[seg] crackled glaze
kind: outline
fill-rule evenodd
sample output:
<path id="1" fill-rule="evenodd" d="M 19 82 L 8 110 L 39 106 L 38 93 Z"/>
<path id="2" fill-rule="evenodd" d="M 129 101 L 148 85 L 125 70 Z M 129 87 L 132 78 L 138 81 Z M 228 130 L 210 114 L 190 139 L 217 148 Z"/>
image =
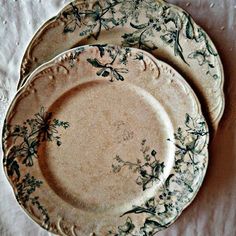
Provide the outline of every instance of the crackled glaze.
<path id="1" fill-rule="evenodd" d="M 13 188 L 17 199 L 26 212 L 41 226 L 54 233 L 61 235 L 110 235 L 114 236 L 151 235 L 167 227 L 176 220 L 186 206 L 190 204 L 200 188 L 206 171 L 208 160 L 208 143 L 209 135 L 206 123 L 202 115 L 199 102 L 188 84 L 173 68 L 142 50 L 108 45 L 82 46 L 65 52 L 32 73 L 26 84 L 17 94 L 7 114 L 3 134 L 4 160 L 4 169 Z"/>
<path id="2" fill-rule="evenodd" d="M 89 43 L 110 43 L 118 45 L 137 47 L 149 51 L 158 58 L 162 59 L 177 68 L 185 77 L 197 93 L 209 119 L 212 126 L 216 129 L 224 110 L 224 101 L 223 88 L 224 76 L 221 62 L 217 51 L 211 40 L 201 27 L 195 24 L 195 23 L 188 13 L 177 7 L 160 0 L 150 0 L 132 1 L 116 0 L 102 1 L 91 0 L 89 1 L 75 1 L 63 9 L 55 19 L 51 20 L 42 27 L 36 34 L 27 49 L 24 57 L 21 69 L 21 79 L 19 86 L 23 85 L 26 77 L 38 66 L 52 58 L 60 52 L 78 45 L 83 45 Z M 51 43 L 51 38 L 57 38 L 56 42 Z"/>

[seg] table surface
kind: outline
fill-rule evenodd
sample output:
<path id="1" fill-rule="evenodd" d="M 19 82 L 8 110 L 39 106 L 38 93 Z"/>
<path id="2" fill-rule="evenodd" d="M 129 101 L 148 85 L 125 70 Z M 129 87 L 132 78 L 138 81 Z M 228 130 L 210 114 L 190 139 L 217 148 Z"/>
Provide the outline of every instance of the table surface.
<path id="1" fill-rule="evenodd" d="M 236 236 L 236 122 L 236 8 L 236 0 L 168 0 L 170 2 L 180 6 L 191 13 L 196 22 L 206 30 L 216 45 L 223 61 L 225 72 L 225 83 L 226 109 L 217 133 L 210 145 L 210 159 L 208 171 L 202 187 L 194 202 L 186 209 L 178 220 L 170 227 L 157 235 L 164 236 L 232 236 Z M 35 31 L 42 25 L 44 21 L 53 16 L 69 1 L 63 0 L 0 0 L 0 116 L 0 123 L 1 128 L 6 110 L 16 91 L 16 87 L 19 76 L 19 69 L 22 56 L 29 42 Z M 51 234 L 42 229 L 29 219 L 17 203 L 13 195 L 12 190 L 3 172 L 2 164 L 0 167 L 0 236 L 14 236 L 12 235 L 24 236 L 30 235 L 37 236 L 46 236 Z"/>

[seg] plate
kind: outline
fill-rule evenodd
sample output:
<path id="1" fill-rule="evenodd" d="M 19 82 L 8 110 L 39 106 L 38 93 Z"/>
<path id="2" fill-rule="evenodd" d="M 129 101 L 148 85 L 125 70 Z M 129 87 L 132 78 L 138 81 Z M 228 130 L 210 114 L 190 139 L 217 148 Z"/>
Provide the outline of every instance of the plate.
<path id="1" fill-rule="evenodd" d="M 149 54 L 141 50 L 108 45 L 96 45 L 79 47 L 64 53 L 39 68 L 30 76 L 25 85 L 21 88 L 10 107 L 6 117 L 3 135 L 4 163 L 5 172 L 14 190 L 18 202 L 33 220 L 46 229 L 56 234 L 65 235 L 122 235 L 153 235 L 169 226 L 191 202 L 197 193 L 205 176 L 208 160 L 208 145 L 209 135 L 206 122 L 202 115 L 200 105 L 193 91 L 180 74 L 164 62 L 159 61 Z"/>
<path id="2" fill-rule="evenodd" d="M 120 45 L 140 48 L 150 52 L 159 59 L 165 61 L 180 72 L 192 87 L 197 94 L 199 98 L 210 125 L 216 130 L 224 109 L 224 98 L 223 89 L 224 75 L 221 61 L 217 51 L 211 40 L 203 29 L 196 24 L 188 13 L 177 7 L 160 0 L 142 0 L 136 1 L 128 0 L 90 0 L 88 1 L 75 1 L 66 7 L 54 18 L 50 20 L 42 26 L 33 38 L 26 51 L 21 66 L 21 78 L 19 86 L 23 85 L 26 77 L 38 66 L 64 51 L 79 45 L 101 43 L 111 43 L 115 45 Z"/>

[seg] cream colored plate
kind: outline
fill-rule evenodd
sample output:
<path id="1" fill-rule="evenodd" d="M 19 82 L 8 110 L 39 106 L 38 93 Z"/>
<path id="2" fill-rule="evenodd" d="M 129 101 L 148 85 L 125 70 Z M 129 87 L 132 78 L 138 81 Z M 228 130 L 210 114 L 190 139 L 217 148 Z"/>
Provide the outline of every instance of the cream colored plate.
<path id="1" fill-rule="evenodd" d="M 179 74 L 168 65 L 156 59 L 142 50 L 109 46 L 97 46 L 80 47 L 64 53 L 35 71 L 20 90 L 14 100 L 7 114 L 3 133 L 4 167 L 19 203 L 36 222 L 51 232 L 62 235 L 99 236 L 110 235 L 114 236 L 151 235 L 167 227 L 176 220 L 184 208 L 188 206 L 200 188 L 207 168 L 208 154 L 207 150 L 209 135 L 206 123 L 202 115 L 199 103 L 191 88 Z"/>
<path id="2" fill-rule="evenodd" d="M 111 43 L 115 45 L 138 47 L 150 52 L 157 57 L 167 62 L 178 70 L 186 79 L 196 92 L 203 106 L 204 112 L 208 119 L 210 124 L 216 129 L 224 110 L 224 102 L 223 87 L 224 77 L 222 65 L 217 51 L 211 40 L 201 27 L 195 24 L 195 23 L 188 13 L 177 7 L 160 0 L 144 0 L 138 1 L 128 0 L 96 0 L 82 1 L 78 0 L 69 5 L 60 12 L 58 16 L 44 24 L 36 34 L 27 49 L 21 67 L 21 78 L 19 88 L 25 81 L 23 78 L 28 76 L 36 67 L 49 60 L 58 54 L 77 45 L 84 45 L 90 43 Z"/>

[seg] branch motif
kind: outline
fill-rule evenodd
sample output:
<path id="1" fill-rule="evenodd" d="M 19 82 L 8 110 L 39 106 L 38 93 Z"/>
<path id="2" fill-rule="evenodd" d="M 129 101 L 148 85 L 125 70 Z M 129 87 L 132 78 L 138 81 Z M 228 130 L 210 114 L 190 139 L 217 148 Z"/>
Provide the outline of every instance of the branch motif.
<path id="1" fill-rule="evenodd" d="M 69 123 L 56 119 L 52 119 L 52 113 L 45 112 L 43 106 L 40 111 L 41 112 L 36 113 L 33 119 L 28 119 L 21 125 L 16 125 L 13 127 L 7 127 L 6 133 L 5 142 L 10 138 L 12 138 L 15 144 L 11 149 L 8 154 L 4 159 L 4 164 L 7 168 L 8 174 L 10 176 L 16 175 L 17 180 L 20 178 L 19 164 L 16 159 L 20 160 L 23 165 L 31 167 L 34 163 L 34 159 L 38 159 L 38 151 L 39 145 L 43 142 L 55 142 L 59 146 L 62 144 L 60 135 L 58 135 L 58 128 L 60 127 L 66 129 L 69 127 Z"/>
<path id="2" fill-rule="evenodd" d="M 135 173 L 139 173 L 136 179 L 136 184 L 141 185 L 144 192 L 147 189 L 152 187 L 156 182 L 160 181 L 160 177 L 163 173 L 165 167 L 164 162 L 160 162 L 156 157 L 157 152 L 153 149 L 150 154 L 149 152 L 150 148 L 146 145 L 146 140 L 143 140 L 141 144 L 141 150 L 143 157 L 144 161 L 140 159 L 137 159 L 136 163 L 134 163 L 127 161 L 122 160 L 118 154 L 115 158 L 117 162 L 117 164 L 112 164 L 113 172 L 116 173 L 120 172 L 122 168 L 127 167 Z"/>
<path id="3" fill-rule="evenodd" d="M 108 31 L 117 27 L 124 27 L 126 24 L 130 26 L 130 30 L 121 36 L 121 44 L 124 46 L 137 47 L 149 51 L 153 51 L 158 49 L 159 39 L 165 44 L 173 49 L 173 54 L 181 59 L 186 65 L 190 66 L 190 61 L 195 60 L 200 67 L 204 65 L 207 69 L 206 74 L 216 80 L 220 79 L 220 75 L 216 70 L 215 59 L 218 55 L 207 35 L 200 27 L 196 26 L 189 14 L 183 11 L 178 11 L 164 2 L 149 0 L 109 0 L 105 1 L 96 1 L 92 8 L 93 9 L 79 10 L 75 4 L 71 3 L 71 8 L 62 14 L 65 21 L 64 33 L 73 33 L 78 27 L 81 29 L 79 33 L 80 37 L 92 37 L 97 40 L 98 40 L 102 30 Z M 181 41 L 181 36 L 194 42 L 199 45 L 198 49 L 190 53 L 184 52 L 184 48 Z M 111 68 L 106 68 L 100 71 L 101 75 L 108 75 L 108 72 L 114 79 L 122 80 L 122 71 L 112 71 Z M 141 11 L 144 16 L 142 22 L 140 18 Z"/>
<path id="4" fill-rule="evenodd" d="M 19 203 L 19 204 L 24 206 L 24 208 L 27 208 L 28 204 L 32 204 L 31 205 L 36 207 L 37 209 L 42 215 L 43 224 L 46 229 L 48 229 L 49 225 L 50 225 L 48 212 L 47 212 L 46 208 L 45 208 L 41 205 L 40 200 L 38 196 L 32 196 L 37 189 L 40 188 L 43 183 L 43 182 L 36 179 L 28 173 L 22 178 L 21 182 L 18 182 L 16 186 L 17 190 L 16 198 Z"/>
<path id="5" fill-rule="evenodd" d="M 139 228 L 135 225 L 132 231 L 125 234 L 120 234 L 119 230 L 111 235 L 118 236 L 131 236 L 136 235 L 153 236 L 159 231 L 167 227 L 178 217 L 184 206 L 192 200 L 194 194 L 201 184 L 203 175 L 206 167 L 206 147 L 208 138 L 208 132 L 205 120 L 200 117 L 193 118 L 188 113 L 186 115 L 183 127 L 179 127 L 174 135 L 175 140 L 168 139 L 167 141 L 172 142 L 176 146 L 175 163 L 173 170 L 160 188 L 155 196 L 149 199 L 141 205 L 135 205 L 129 210 L 123 213 L 120 217 L 128 216 L 132 223 L 132 215 L 144 214 L 144 220 L 143 225 Z M 160 177 L 163 173 L 164 167 L 164 163 L 160 163 L 156 158 L 157 151 L 153 150 L 150 154 L 150 149 L 146 144 L 146 140 L 142 141 L 141 151 L 143 155 L 144 163 L 139 159 L 135 163 L 122 160 L 118 155 L 115 159 L 118 163 L 118 164 L 112 166 L 114 173 L 117 173 L 126 167 L 134 172 L 139 174 L 139 175 L 135 182 L 143 186 L 143 191 L 152 186 Z M 156 178 L 150 178 L 154 176 Z"/>
<path id="6" fill-rule="evenodd" d="M 43 106 L 38 113 L 36 113 L 32 119 L 28 119 L 21 125 L 16 125 L 12 127 L 5 122 L 3 133 L 3 147 L 5 150 L 7 142 L 8 142 L 10 138 L 14 145 L 10 150 L 8 154 L 4 158 L 4 166 L 6 167 L 7 173 L 14 183 L 16 188 L 16 196 L 17 200 L 24 208 L 29 209 L 35 208 L 39 211 L 41 215 L 41 219 L 43 222 L 42 226 L 48 230 L 50 223 L 49 219 L 49 215 L 46 208 L 40 203 L 40 198 L 36 195 L 35 197 L 35 192 L 42 186 L 43 182 L 37 179 L 28 172 L 28 173 L 21 178 L 20 166 L 23 165 L 29 168 L 33 166 L 35 161 L 38 157 L 38 149 L 41 143 L 46 142 L 55 142 L 58 147 L 62 144 L 60 135 L 58 133 L 58 128 L 62 128 L 66 129 L 69 127 L 69 123 L 56 119 L 52 119 L 52 112 L 46 112 Z"/>
<path id="7" fill-rule="evenodd" d="M 88 58 L 87 60 L 92 66 L 97 68 L 99 69 L 97 73 L 95 73 L 99 76 L 106 77 L 110 77 L 110 81 L 112 82 L 115 80 L 120 81 L 124 81 L 124 76 L 122 75 L 128 73 L 128 69 L 124 67 L 125 68 L 115 68 L 113 64 L 118 60 L 120 64 L 126 65 L 128 60 L 128 56 L 130 52 L 130 48 L 123 48 L 115 47 L 111 46 L 109 47 L 105 45 L 94 45 L 97 46 L 100 53 L 101 59 L 105 54 L 106 51 L 111 59 L 111 61 L 110 62 L 102 63 L 101 61 L 96 58 Z"/>

